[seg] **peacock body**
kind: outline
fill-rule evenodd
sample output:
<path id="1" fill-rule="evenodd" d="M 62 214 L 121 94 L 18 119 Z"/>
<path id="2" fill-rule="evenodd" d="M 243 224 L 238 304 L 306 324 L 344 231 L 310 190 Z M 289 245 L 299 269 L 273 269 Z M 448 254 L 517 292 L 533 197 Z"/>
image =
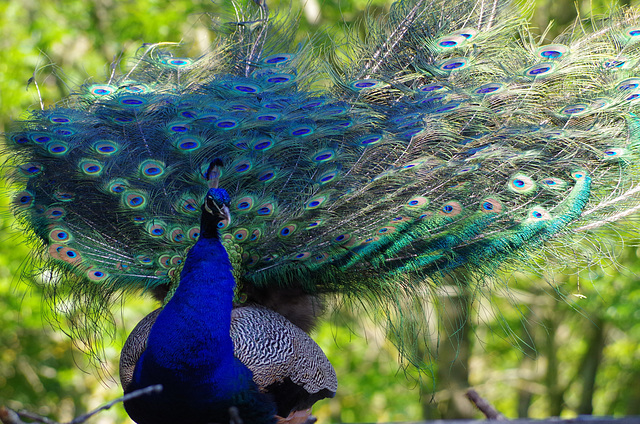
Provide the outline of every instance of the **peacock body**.
<path id="1" fill-rule="evenodd" d="M 315 401 L 335 394 L 337 384 L 335 372 L 319 347 L 300 329 L 275 312 L 265 308 L 246 306 L 232 310 L 235 282 L 227 253 L 219 238 L 218 222 L 229 218 L 228 209 L 229 196 L 224 190 L 213 188 L 208 193 L 203 207 L 199 239 L 189 251 L 180 278 L 180 283 L 164 306 L 143 319 L 126 341 L 121 358 L 121 380 L 125 393 L 159 384 L 164 388 L 159 395 L 139 397 L 124 402 L 127 412 L 139 424 L 186 422 L 207 423 L 214 419 L 220 422 L 230 422 L 229 407 L 235 407 L 242 418 L 254 422 L 275 423 L 277 417 L 293 424 L 300 411 L 304 420 Z"/>
<path id="2" fill-rule="evenodd" d="M 229 333 L 233 294 L 235 284 L 227 254 L 218 236 L 217 223 L 229 214 L 217 213 L 226 209 L 229 198 L 227 193 L 219 189 L 211 189 L 207 195 L 203 209 L 199 241 L 189 250 L 181 276 L 180 285 L 158 315 L 148 335 L 146 347 L 136 362 L 131 382 L 125 391 L 140 389 L 157 384 L 163 384 L 163 391 L 158 395 L 135 398 L 125 403 L 127 411 L 133 420 L 140 424 L 184 422 L 205 423 L 214 420 L 222 422 L 230 421 L 228 414 L 230 406 L 235 405 L 245 418 L 253 422 L 275 422 L 275 411 L 272 404 L 262 397 L 253 381 L 251 372 L 233 355 L 233 344 Z"/>
<path id="3" fill-rule="evenodd" d="M 390 317 L 401 316 L 403 301 L 461 269 L 470 274 L 489 275 L 503 264 L 521 263 L 554 238 L 570 243 L 574 235 L 596 239 L 595 231 L 638 210 L 640 77 L 637 70 L 640 34 L 639 13 L 626 9 L 577 25 L 549 45 L 535 40 L 511 5 L 503 1 L 466 0 L 457 3 L 419 0 L 395 3 L 385 19 L 368 21 L 364 40 L 352 34 L 344 45 L 323 53 L 310 45 L 294 46 L 291 21 L 267 18 L 266 9 L 247 5 L 235 21 L 221 26 L 211 52 L 195 59 L 172 54 L 160 44 L 147 45 L 126 73 L 101 84 L 86 84 L 57 107 L 34 111 L 6 136 L 16 183 L 23 185 L 13 204 L 17 218 L 33 236 L 44 262 L 41 269 L 54 271 L 51 284 L 58 298 L 73 301 L 76 328 L 91 335 L 121 291 L 172 292 L 151 328 L 141 332 L 139 348 L 127 364 L 136 363 L 127 391 L 166 377 L 166 397 L 132 403 L 132 416 L 141 423 L 174 419 L 172 401 L 182 396 L 204 404 L 193 405 L 192 422 L 226 418 L 228 406 L 257 402 L 255 422 L 272 421 L 276 408 L 253 382 L 260 368 L 247 369 L 250 359 L 263 358 L 250 349 L 243 365 L 234 358 L 230 329 L 233 302 L 273 307 L 283 295 L 314 309 L 315 296 L 337 295 L 387 304 Z M 205 225 L 208 164 L 221 158 L 218 180 L 229 195 L 229 214 L 215 220 L 215 229 L 198 225 L 201 214 Z M 308 314 L 293 312 L 286 316 L 308 328 Z M 245 323 L 234 337 L 253 333 Z M 252 322 L 270 322 L 274 319 L 257 314 Z"/>

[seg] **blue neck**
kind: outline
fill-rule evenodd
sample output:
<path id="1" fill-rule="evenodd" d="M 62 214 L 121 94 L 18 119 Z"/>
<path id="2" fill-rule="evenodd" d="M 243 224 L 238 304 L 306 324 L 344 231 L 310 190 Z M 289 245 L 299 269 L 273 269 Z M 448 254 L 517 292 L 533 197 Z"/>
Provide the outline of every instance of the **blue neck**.
<path id="1" fill-rule="evenodd" d="M 180 284 L 172 298 L 164 307 L 153 326 L 149 336 L 146 349 L 137 364 L 131 389 L 140 388 L 155 384 L 162 384 L 164 389 L 157 397 L 147 396 L 135 402 L 129 402 L 128 411 L 136 415 L 135 403 L 141 405 L 139 410 L 147 414 L 151 409 L 155 415 L 149 422 L 158 423 L 186 417 L 171 416 L 173 410 L 191 411 L 190 422 L 219 422 L 211 419 L 227 413 L 230 406 L 248 402 L 252 404 L 245 410 L 260 413 L 261 418 L 272 417 L 272 405 L 263 402 L 252 379 L 252 373 L 234 357 L 230 328 L 234 283 L 229 258 L 215 231 L 213 235 L 202 233 L 199 240 L 188 253 L 181 275 Z M 144 421 L 132 416 L 139 424 Z"/>
<path id="2" fill-rule="evenodd" d="M 226 251 L 217 237 L 203 237 L 204 234 L 188 253 L 181 275 L 181 281 L 171 300 L 165 306 L 154 326 L 149 338 L 148 349 L 153 349 L 155 360 L 172 369 L 196 369 L 203 367 L 231 366 L 233 359 L 233 346 L 229 333 L 233 294 L 235 284 L 231 269 L 231 265 Z"/>
<path id="3" fill-rule="evenodd" d="M 163 386 L 161 394 L 144 396 L 125 402 L 125 406 L 131 418 L 139 424 L 173 424 L 177 422 L 186 422 L 192 424 L 207 424 L 213 422 L 229 422 L 228 410 L 232 406 L 238 407 L 242 418 L 247 422 L 268 424 L 275 423 L 275 405 L 259 392 L 248 368 L 235 358 L 233 343 L 230 334 L 231 315 L 235 282 L 232 273 L 232 268 L 226 251 L 218 237 L 217 226 L 219 219 L 204 210 L 200 238 L 187 255 L 177 290 L 158 316 L 149 335 L 146 348 L 136 364 L 133 379 L 128 391 L 159 384 Z"/>

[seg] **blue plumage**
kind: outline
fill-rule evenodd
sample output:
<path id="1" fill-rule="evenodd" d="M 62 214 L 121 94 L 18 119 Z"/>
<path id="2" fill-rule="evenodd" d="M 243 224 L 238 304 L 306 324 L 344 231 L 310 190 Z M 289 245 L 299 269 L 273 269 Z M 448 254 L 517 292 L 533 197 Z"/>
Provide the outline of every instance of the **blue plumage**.
<path id="1" fill-rule="evenodd" d="M 229 405 L 257 401 L 264 409 L 257 422 L 308 409 L 315 400 L 335 393 L 335 374 L 315 344 L 273 309 L 307 329 L 320 308 L 317 298 L 327 294 L 384 304 L 391 326 L 411 312 L 409 305 L 456 270 L 481 278 L 515 262 L 520 267 L 544 245 L 600 236 L 593 231 L 636 212 L 640 206 L 640 139 L 638 135 L 640 35 L 637 11 L 626 10 L 588 22 L 546 45 L 525 31 L 524 22 L 507 1 L 466 0 L 459 2 L 417 0 L 397 2 L 385 18 L 367 22 L 365 40 L 352 33 L 345 44 L 325 52 L 293 42 L 293 22 L 267 18 L 264 7 L 238 8 L 238 21 L 221 26 L 210 53 L 193 59 L 161 49 L 161 44 L 148 44 L 125 75 L 112 75 L 106 83 L 84 85 L 57 107 L 33 112 L 6 136 L 13 179 L 19 188 L 13 206 L 18 219 L 33 237 L 56 296 L 76 306 L 68 317 L 84 338 L 101 337 L 96 329 L 121 291 L 150 291 L 169 301 L 159 315 L 150 315 L 123 353 L 126 391 L 164 380 L 168 391 L 151 399 L 128 402 L 130 412 L 140 423 L 174 418 L 170 402 L 185 402 L 194 422 L 225 418 Z M 267 360 L 271 354 L 250 342 L 258 327 L 266 330 L 255 338 L 276 346 L 292 346 L 289 339 L 302 340 L 319 379 L 310 381 L 297 374 L 309 357 L 288 352 L 281 362 Z M 230 198 L 212 203 L 205 199 L 211 158 L 222 158 L 215 176 Z M 230 214 L 211 219 L 221 204 L 227 204 Z M 302 314 L 282 304 L 304 305 Z M 262 402 L 260 392 L 278 400 Z"/>
<path id="2" fill-rule="evenodd" d="M 228 194 L 221 189 L 210 189 L 203 207 L 200 236 L 197 243 L 190 249 L 181 273 L 180 284 L 157 318 L 149 335 L 146 348 L 136 363 L 132 380 L 126 391 L 130 391 L 162 383 L 163 389 L 161 393 L 136 398 L 125 403 L 128 414 L 139 424 L 229 422 L 229 407 L 236 406 L 244 420 L 257 423 L 275 423 L 275 407 L 258 389 L 252 378 L 252 372 L 234 356 L 232 340 L 229 333 L 233 294 L 235 284 L 228 256 L 219 238 L 217 224 L 229 215 L 220 213 L 228 207 Z"/>

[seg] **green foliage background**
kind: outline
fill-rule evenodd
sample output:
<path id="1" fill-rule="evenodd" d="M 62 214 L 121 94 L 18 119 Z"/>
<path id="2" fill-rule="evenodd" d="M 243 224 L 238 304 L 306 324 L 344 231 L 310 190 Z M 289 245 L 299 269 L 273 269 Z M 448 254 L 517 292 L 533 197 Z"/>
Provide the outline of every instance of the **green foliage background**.
<path id="1" fill-rule="evenodd" d="M 322 422 L 377 422 L 478 416 L 460 401 L 460 393 L 470 384 L 509 417 L 573 416 L 582 413 L 626 415 L 640 413 L 640 297 L 638 250 L 634 247 L 616 247 L 617 267 L 603 261 L 604 271 L 594 267 L 577 272 L 566 268 L 561 276 L 511 274 L 499 277 L 499 284 L 473 305 L 468 336 L 433 338 L 446 353 L 446 346 L 453 346 L 451 357 L 444 354 L 421 375 L 411 368 L 400 368 L 397 352 L 376 321 L 375 311 L 369 320 L 362 311 L 342 310 L 332 322 L 319 328 L 314 336 L 333 363 L 341 380 L 337 398 L 319 403 L 314 411 Z M 221 14 L 221 7 L 207 0 L 3 0 L 0 5 L 0 131 L 30 108 L 53 104 L 77 85 L 93 79 L 99 81 L 110 71 L 108 65 L 117 57 L 130 58 L 143 42 L 182 41 L 195 53 L 204 50 L 210 41 L 208 14 Z M 20 267 L 28 257 L 26 242 L 8 214 L 0 214 L 0 404 L 31 410 L 64 421 L 119 395 L 116 366 L 119 349 L 129 329 L 155 306 L 147 299 L 127 299 L 127 308 L 115 312 L 119 327 L 114 341 L 104 344 L 105 366 L 96 370 L 61 331 L 53 329 L 45 319 L 41 292 L 19 281 Z M 283 4 L 301 15 L 301 35 L 328 27 L 323 37 L 339 35 L 347 23 L 361 18 L 368 5 L 373 15 L 388 9 L 388 1 L 318 0 Z M 573 2 L 546 0 L 536 3 L 532 22 L 543 29 L 551 18 L 559 22 L 552 34 L 580 13 L 607 11 L 607 5 L 594 1 Z M 93 418 L 98 423 L 129 422 L 121 406 Z M 319 19 L 307 14 L 316 3 L 320 8 Z M 569 295 L 566 302 L 555 294 L 556 286 Z M 0 207 L 6 212 L 8 200 L 2 197 Z M 469 350 L 468 358 L 454 353 Z M 269 0 L 272 9 L 279 7 Z"/>

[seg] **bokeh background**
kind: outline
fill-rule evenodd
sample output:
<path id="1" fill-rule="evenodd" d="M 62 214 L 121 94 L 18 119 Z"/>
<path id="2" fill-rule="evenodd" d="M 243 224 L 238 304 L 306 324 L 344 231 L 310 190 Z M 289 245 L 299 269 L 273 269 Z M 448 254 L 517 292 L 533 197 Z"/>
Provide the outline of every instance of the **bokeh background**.
<path id="1" fill-rule="evenodd" d="M 559 275 L 548 272 L 542 257 L 535 275 L 509 271 L 486 286 L 480 298 L 462 290 L 445 290 L 436 298 L 425 300 L 437 304 L 430 313 L 431 343 L 411 352 L 415 357 L 424 358 L 429 365 L 420 372 L 402 362 L 376 311 L 343 307 L 332 313 L 329 320 L 313 334 L 336 368 L 341 383 L 336 398 L 318 403 L 314 410 L 321 423 L 407 421 L 441 418 L 480 417 L 462 396 L 467 387 L 474 387 L 509 418 L 524 417 L 575 416 L 581 414 L 612 415 L 640 415 L 640 252 L 634 240 L 618 237 L 611 246 L 596 246 L 617 258 L 583 265 L 578 271 L 566 266 Z M 0 133 L 29 109 L 53 104 L 80 83 L 102 80 L 110 71 L 109 64 L 122 57 L 123 67 L 142 43 L 179 41 L 194 55 L 206 50 L 210 40 L 210 16 L 218 16 L 225 7 L 207 0 L 0 0 Z M 113 334 L 105 334 L 101 355 L 106 361 L 97 368 L 70 339 L 47 320 L 41 291 L 19 280 L 20 269 L 28 259 L 28 245 L 8 213 L 0 213 L 0 403 L 15 409 L 28 409 L 63 422 L 119 396 L 117 365 L 119 350 L 129 330 L 155 306 L 150 299 L 124 298 L 125 307 L 113 309 L 117 324 Z M 300 18 L 300 39 L 321 32 L 317 43 L 338 37 L 367 13 L 373 16 L 389 10 L 389 0 L 316 0 L 281 2 L 267 0 L 272 10 L 289 9 Z M 609 11 L 611 4 L 597 0 L 541 0 L 521 6 L 529 16 L 534 33 L 542 34 L 550 21 L 554 23 L 544 42 L 549 42 L 577 17 Z M 90 420 L 95 423 L 131 423 L 120 404 Z M 7 211 L 8 198 L 0 197 L 0 209 Z M 436 349 L 437 359 L 429 359 Z M 626 225 L 637 225 L 632 218 Z"/>

